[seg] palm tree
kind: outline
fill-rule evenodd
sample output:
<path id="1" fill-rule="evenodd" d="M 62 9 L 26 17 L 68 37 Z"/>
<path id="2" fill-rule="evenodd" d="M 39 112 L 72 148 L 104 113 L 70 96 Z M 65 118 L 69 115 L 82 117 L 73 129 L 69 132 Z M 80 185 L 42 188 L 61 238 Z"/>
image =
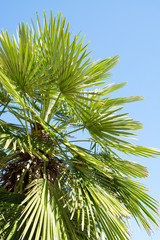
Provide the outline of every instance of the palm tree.
<path id="1" fill-rule="evenodd" d="M 136 135 L 132 131 L 143 128 L 141 123 L 129 118 L 122 110 L 123 104 L 144 99 L 140 97 L 109 98 L 110 93 L 123 87 L 125 83 L 110 85 L 105 81 L 110 75 L 109 70 L 119 62 L 118 56 L 108 58 L 102 61 L 92 62 L 87 51 L 87 44 L 84 46 L 79 34 L 73 38 L 69 29 L 69 24 L 65 26 L 65 19 L 59 14 L 53 19 L 52 11 L 48 25 L 44 12 L 44 27 L 42 28 L 37 14 L 38 30 L 32 21 L 32 28 L 20 22 L 18 33 L 18 39 L 9 36 L 7 32 L 2 31 L 0 39 L 0 102 L 2 119 L 0 121 L 0 228 L 1 239 L 71 240 L 99 239 L 118 240 L 125 240 L 130 239 L 128 224 L 129 217 L 131 216 L 150 233 L 152 225 L 157 227 L 157 202 L 146 193 L 146 188 L 136 179 L 148 176 L 146 167 L 134 162 L 122 159 L 119 153 L 147 157 L 153 157 L 160 154 L 160 150 L 139 146 L 125 140 Z M 13 124 L 4 120 L 11 116 L 16 119 Z"/>

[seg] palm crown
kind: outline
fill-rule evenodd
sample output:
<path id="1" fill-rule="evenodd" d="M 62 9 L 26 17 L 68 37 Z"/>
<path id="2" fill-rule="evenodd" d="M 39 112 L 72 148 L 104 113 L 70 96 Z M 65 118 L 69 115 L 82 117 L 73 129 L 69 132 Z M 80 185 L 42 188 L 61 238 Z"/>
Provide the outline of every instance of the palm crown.
<path id="1" fill-rule="evenodd" d="M 110 75 L 109 70 L 119 62 L 118 56 L 108 58 L 102 61 L 92 62 L 87 51 L 87 45 L 83 46 L 83 39 L 78 35 L 73 38 L 69 29 L 69 24 L 65 26 L 65 18 L 58 14 L 53 20 L 52 11 L 48 25 L 45 13 L 43 30 L 37 14 L 38 31 L 33 23 L 30 28 L 22 22 L 19 26 L 17 41 L 14 36 L 10 38 L 7 32 L 2 32 L 0 39 L 0 93 L 1 115 L 8 111 L 17 119 L 15 124 L 0 120 L 0 153 L 1 157 L 0 164 L 1 169 L 0 206 L 1 213 L 0 218 L 1 233 L 2 239 L 11 239 L 76 240 L 93 239 L 126 240 L 130 238 L 128 227 L 128 220 L 130 215 L 134 217 L 138 224 L 142 224 L 148 233 L 151 229 L 150 225 L 157 225 L 156 219 L 157 211 L 157 202 L 146 193 L 146 188 L 135 179 L 147 177 L 147 169 L 141 165 L 121 158 L 117 153 L 118 151 L 139 156 L 152 157 L 160 154 L 159 150 L 140 146 L 129 143 L 126 139 L 134 136 L 133 131 L 142 128 L 142 123 L 129 118 L 127 114 L 122 113 L 121 106 L 127 103 L 144 99 L 140 97 L 110 98 L 108 94 L 123 87 L 125 83 L 110 85 L 105 81 Z M 80 140 L 75 139 L 75 134 L 84 130 L 88 131 L 85 140 L 88 147 L 80 144 Z"/>

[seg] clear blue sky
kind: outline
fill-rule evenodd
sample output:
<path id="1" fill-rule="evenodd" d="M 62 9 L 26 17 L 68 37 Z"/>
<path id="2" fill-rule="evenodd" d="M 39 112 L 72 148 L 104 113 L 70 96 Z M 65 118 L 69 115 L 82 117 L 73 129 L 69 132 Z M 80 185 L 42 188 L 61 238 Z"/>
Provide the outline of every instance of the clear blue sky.
<path id="1" fill-rule="evenodd" d="M 111 82 L 117 83 L 128 81 L 127 86 L 117 92 L 115 96 L 124 96 L 141 95 L 145 97 L 144 101 L 128 104 L 125 111 L 130 112 L 130 116 L 140 121 L 144 124 L 144 129 L 139 131 L 139 139 L 138 144 L 153 147 L 160 148 L 160 76 L 159 72 L 160 66 L 160 0 L 137 0 L 131 1 L 117 0 L 83 0 L 79 1 L 67 0 L 30 0 L 26 1 L 14 0 L 15 1 L 0 0 L 0 27 L 4 30 L 8 30 L 9 34 L 15 33 L 19 22 L 22 21 L 30 23 L 31 18 L 35 20 L 36 10 L 42 20 L 43 10 L 45 10 L 48 16 L 51 8 L 55 16 L 58 10 L 70 21 L 70 28 L 75 34 L 81 31 L 82 35 L 86 35 L 86 41 L 91 41 L 89 48 L 94 50 L 91 54 L 93 60 L 102 59 L 116 54 L 120 55 L 121 59 L 120 63 L 112 70 L 113 74 Z M 147 166 L 149 170 L 150 176 L 142 182 L 150 189 L 149 193 L 160 202 L 160 157 L 156 159 L 147 159 L 132 157 L 131 155 L 130 159 L 138 162 Z M 151 239 L 156 240 L 160 240 L 160 230 L 156 230 L 152 237 L 148 237 L 144 230 L 139 230 L 135 223 L 131 221 L 132 240 L 147 240 Z"/>

